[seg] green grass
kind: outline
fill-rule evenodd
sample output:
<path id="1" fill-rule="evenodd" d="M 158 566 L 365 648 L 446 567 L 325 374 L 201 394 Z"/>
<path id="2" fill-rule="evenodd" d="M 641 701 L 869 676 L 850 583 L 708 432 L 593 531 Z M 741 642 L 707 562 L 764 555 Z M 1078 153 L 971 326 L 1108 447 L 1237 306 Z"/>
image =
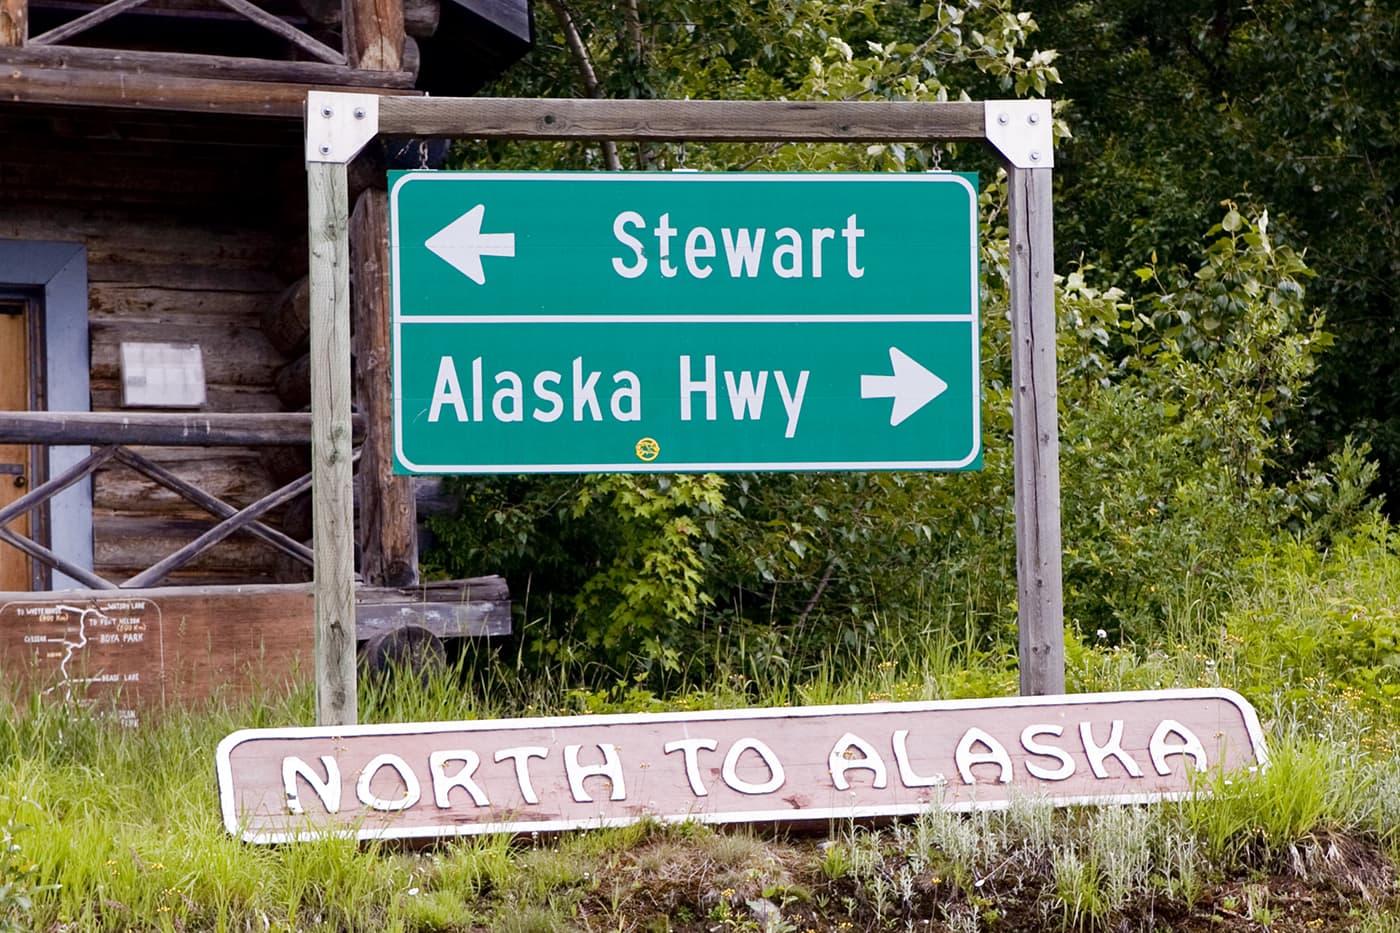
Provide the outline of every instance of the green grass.
<path id="1" fill-rule="evenodd" d="M 767 830 L 648 825 L 536 839 L 473 838 L 419 850 L 333 840 L 263 849 L 232 840 L 220 823 L 213 767 L 214 745 L 237 727 L 311 722 L 312 698 L 304 693 L 172 714 L 136 733 L 61 707 L 12 703 L 0 723 L 0 931 L 450 930 L 1269 929 L 1283 916 L 1313 910 L 1318 929 L 1397 930 L 1395 861 L 1400 855 L 1400 770 L 1392 765 L 1400 726 L 1389 648 L 1400 602 L 1400 558 L 1385 535 L 1340 544 L 1324 556 L 1286 547 L 1259 560 L 1255 582 L 1218 609 L 1188 603 L 1163 622 L 1157 644 L 1111 644 L 1096 636 L 1068 641 L 1073 690 L 1219 685 L 1243 691 L 1267 722 L 1272 766 L 1260 774 L 1210 775 L 1196 799 L 1146 807 L 1051 809 L 1024 801 L 1003 812 L 953 815 L 938 812 L 879 828 L 840 824 L 815 837 L 787 837 Z M 637 678 L 598 682 L 564 668 L 532 680 L 517 676 L 508 658 L 471 659 L 422 683 L 413 676 L 366 685 L 361 718 L 384 721 L 941 698 L 1011 693 L 1016 679 L 1003 647 L 965 643 L 952 601 L 946 614 L 881 621 L 889 636 L 860 655 L 833 655 L 809 672 L 763 672 L 748 662 L 744 646 L 716 637 L 713 674 L 662 697 Z M 1317 892 L 1308 905 L 1296 898 L 1300 883 Z"/>

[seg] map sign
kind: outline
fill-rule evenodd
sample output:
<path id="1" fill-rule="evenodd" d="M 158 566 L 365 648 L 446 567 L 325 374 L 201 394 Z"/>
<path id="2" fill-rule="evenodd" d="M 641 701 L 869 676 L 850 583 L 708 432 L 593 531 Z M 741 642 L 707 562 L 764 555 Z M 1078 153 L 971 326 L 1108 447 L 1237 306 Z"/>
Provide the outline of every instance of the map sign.
<path id="1" fill-rule="evenodd" d="M 974 470 L 981 466 L 976 176 L 949 173 L 844 175 L 404 172 L 390 174 L 395 466 L 407 473 L 894 469 Z"/>

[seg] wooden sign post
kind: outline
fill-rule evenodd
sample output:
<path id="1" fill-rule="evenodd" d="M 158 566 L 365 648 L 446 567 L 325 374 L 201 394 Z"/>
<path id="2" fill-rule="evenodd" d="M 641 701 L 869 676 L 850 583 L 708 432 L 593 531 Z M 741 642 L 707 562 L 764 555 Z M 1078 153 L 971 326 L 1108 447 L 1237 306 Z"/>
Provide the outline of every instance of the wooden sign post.
<path id="1" fill-rule="evenodd" d="M 356 722 L 353 614 L 351 434 L 346 164 L 376 135 L 462 138 L 611 140 L 637 142 L 868 142 L 981 140 L 990 143 L 1008 164 L 1014 381 L 1013 392 L 1021 689 L 1025 695 L 1060 694 L 1064 686 L 1051 187 L 1053 160 L 1049 101 L 847 103 L 843 102 L 586 100 L 395 97 L 314 92 L 307 97 L 306 150 L 309 199 L 311 366 L 313 420 L 317 714 L 319 723 L 342 725 Z"/>

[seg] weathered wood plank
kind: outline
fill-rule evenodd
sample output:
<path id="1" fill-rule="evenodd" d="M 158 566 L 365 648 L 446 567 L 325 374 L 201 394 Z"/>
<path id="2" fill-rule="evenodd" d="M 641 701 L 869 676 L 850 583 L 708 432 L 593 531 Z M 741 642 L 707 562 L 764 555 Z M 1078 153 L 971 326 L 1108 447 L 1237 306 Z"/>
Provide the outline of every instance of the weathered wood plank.
<path id="1" fill-rule="evenodd" d="M 387 134 L 482 138 L 605 139 L 624 141 L 709 141 L 722 142 L 954 140 L 985 138 L 982 102 L 917 103 L 911 102 L 861 102 L 597 100 L 545 100 L 482 98 L 383 99 L 380 103 L 380 132 Z"/>
<path id="2" fill-rule="evenodd" d="M 262 317 L 262 328 L 269 341 L 286 357 L 296 357 L 307 350 L 310 325 L 309 314 L 309 281 L 304 277 L 287 288 L 272 302 L 266 305 Z"/>
<path id="3" fill-rule="evenodd" d="M 0 0 L 0 47 L 21 47 L 25 45 L 28 37 L 28 0 Z"/>
<path id="4" fill-rule="evenodd" d="M 356 587 L 356 636 L 361 642 L 381 632 L 390 632 L 406 626 L 423 628 L 439 638 L 509 635 L 511 628 L 511 603 L 506 581 L 497 575 L 456 581 L 444 581 L 403 588 Z"/>
<path id="5" fill-rule="evenodd" d="M 238 510 L 185 546 L 125 581 L 123 587 L 137 588 L 157 585 L 169 575 L 195 560 L 199 555 L 241 530 L 251 530 L 251 525 L 264 514 L 287 503 L 310 487 L 310 476 L 284 486 L 258 501 Z"/>
<path id="6" fill-rule="evenodd" d="M 1057 409 L 1056 340 L 1053 279 L 1052 170 L 1011 168 L 1009 172 L 1009 203 L 1015 491 L 1015 521 L 1017 545 L 1020 684 L 1022 695 L 1062 694 L 1065 690 L 1065 676 Z"/>
<path id="7" fill-rule="evenodd" d="M 440 0 L 405 0 L 402 4 L 403 28 L 408 37 L 430 38 L 437 30 L 441 14 Z M 343 16 L 343 3 L 339 0 L 299 0 L 299 5 L 314 22 L 324 26 L 340 27 Z"/>
<path id="8" fill-rule="evenodd" d="M 284 411 L 272 388 L 229 386 L 210 384 L 206 386 L 206 410 L 212 412 L 260 414 L 278 414 Z M 110 380 L 94 380 L 90 386 L 92 409 L 116 414 L 121 408 L 121 386 Z"/>
<path id="9" fill-rule="evenodd" d="M 274 299 L 275 291 L 253 288 L 254 280 L 239 282 L 233 275 L 228 278 L 228 285 L 241 284 L 244 288 L 188 288 L 182 277 L 178 288 L 163 284 L 119 286 L 108 283 L 90 283 L 89 313 L 95 318 L 113 319 L 99 322 L 111 326 L 117 320 L 148 325 L 188 320 L 190 324 L 207 327 L 249 328 L 261 309 Z"/>
<path id="10" fill-rule="evenodd" d="M 239 510 L 200 488 L 185 481 L 173 472 L 129 449 L 121 448 L 116 452 L 116 458 L 126 465 L 158 482 L 161 486 L 172 490 L 216 517 L 227 519 L 240 515 Z M 260 522 L 254 521 L 245 525 L 248 531 L 287 554 L 308 564 L 312 564 L 313 556 L 309 548 Z M 260 503 L 274 494 L 269 493 L 258 499 Z"/>
<path id="11" fill-rule="evenodd" d="M 188 483 L 225 502 L 250 502 L 265 496 L 281 484 L 271 481 L 258 453 L 238 448 L 175 448 L 143 447 L 136 450 L 145 459 L 158 465 L 182 481 Z M 206 518 L 209 513 L 138 472 L 122 465 L 97 470 L 94 483 L 94 508 L 119 512 L 153 512 L 176 518 Z"/>
<path id="12" fill-rule="evenodd" d="M 182 316 L 162 323 L 102 318 L 91 320 L 89 327 L 91 346 L 91 379 L 120 381 L 120 343 L 125 342 L 169 342 L 197 344 L 201 347 L 205 382 L 227 385 L 266 386 L 274 384 L 276 374 L 283 361 L 258 327 L 201 324 L 191 316 Z"/>
<path id="13" fill-rule="evenodd" d="M 276 81 L 232 81 L 220 78 L 125 73 L 87 69 L 59 68 L 40 64 L 5 62 L 0 56 L 0 64 L 7 72 L 6 97 L 14 102 L 216 113 L 300 119 L 307 94 L 315 90 L 337 91 L 345 88 L 317 83 L 299 83 Z M 356 92 L 389 95 L 416 93 L 399 88 L 381 87 L 355 87 Z"/>
<path id="14" fill-rule="evenodd" d="M 401 0 L 342 0 L 346 56 L 349 65 L 363 70 L 383 72 L 396 72 L 402 69 L 405 34 L 404 13 Z"/>
<path id="15" fill-rule="evenodd" d="M 274 387 L 284 409 L 291 410 L 300 410 L 309 406 L 311 397 L 310 382 L 310 357 L 307 353 L 279 367 L 274 374 Z"/>
<path id="16" fill-rule="evenodd" d="M 413 584 L 418 579 L 417 520 L 411 478 L 394 475 L 392 455 L 392 360 L 390 348 L 392 305 L 389 275 L 387 192 L 371 189 L 362 194 L 350 219 L 350 258 L 355 270 L 353 301 L 356 350 L 355 354 L 359 409 L 368 422 L 360 469 L 362 495 L 359 510 L 362 575 L 366 582 L 401 586 Z"/>
<path id="17" fill-rule="evenodd" d="M 120 444 L 140 444 L 186 446 L 285 446 L 309 443 L 311 436 L 311 415 L 307 413 L 213 413 L 85 412 L 0 412 L 0 442 L 75 445 Z M 352 433 L 347 426 L 345 438 L 347 449 Z M 352 425 L 361 419 L 350 419 Z"/>
<path id="18" fill-rule="evenodd" d="M 93 519 L 94 547 L 94 567 L 99 574 L 120 584 L 184 548 L 209 530 L 216 518 L 192 519 L 145 513 L 111 513 L 95 509 Z M 278 551 L 251 536 L 240 535 L 224 539 L 189 562 L 171 580 L 210 579 L 233 583 L 249 583 L 267 579 L 281 560 Z"/>
<path id="19" fill-rule="evenodd" d="M 357 719 L 357 677 L 353 631 L 353 477 L 351 467 L 351 414 L 349 261 L 348 248 L 348 178 L 345 164 L 308 163 L 308 227 L 312 371 L 313 491 L 316 632 L 315 659 L 317 722 L 323 725 L 353 724 Z"/>

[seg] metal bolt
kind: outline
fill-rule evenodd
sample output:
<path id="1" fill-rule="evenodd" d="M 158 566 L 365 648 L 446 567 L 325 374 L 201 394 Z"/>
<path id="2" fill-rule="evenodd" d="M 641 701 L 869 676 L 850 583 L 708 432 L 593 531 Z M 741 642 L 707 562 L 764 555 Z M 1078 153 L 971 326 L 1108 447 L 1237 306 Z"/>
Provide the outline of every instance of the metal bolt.
<path id="1" fill-rule="evenodd" d="M 331 151 L 331 146 L 328 144 L 321 144 L 319 148 L 319 152 L 323 155 L 329 155 Z"/>
<path id="2" fill-rule="evenodd" d="M 355 119 L 359 120 L 363 120 L 366 116 L 366 110 L 362 107 L 357 107 L 354 111 L 354 115 Z"/>
<path id="3" fill-rule="evenodd" d="M 1030 161 L 1037 162 L 1041 160 L 1041 154 L 1039 150 L 1032 150 L 1029 154 Z"/>
<path id="4" fill-rule="evenodd" d="M 1004 112 L 998 115 L 997 120 L 998 124 L 1003 125 L 1007 125 L 1009 122 L 1009 115 Z"/>
<path id="5" fill-rule="evenodd" d="M 1039 115 L 1033 112 L 1028 115 L 1028 122 L 1032 125 L 1038 124 L 1039 120 Z"/>
<path id="6" fill-rule="evenodd" d="M 329 118 L 333 116 L 333 109 L 327 105 L 322 107 L 321 111 L 321 115 L 325 118 Z"/>

